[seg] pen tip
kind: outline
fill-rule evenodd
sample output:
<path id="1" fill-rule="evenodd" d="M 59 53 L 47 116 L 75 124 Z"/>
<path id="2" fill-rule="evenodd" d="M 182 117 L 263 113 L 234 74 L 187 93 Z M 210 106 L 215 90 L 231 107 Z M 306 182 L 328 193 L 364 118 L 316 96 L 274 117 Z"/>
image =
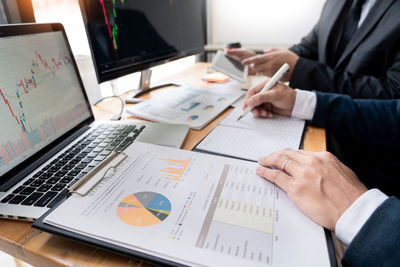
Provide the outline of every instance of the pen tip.
<path id="1" fill-rule="evenodd" d="M 242 116 L 240 115 L 237 120 L 238 121 L 244 116 Z"/>

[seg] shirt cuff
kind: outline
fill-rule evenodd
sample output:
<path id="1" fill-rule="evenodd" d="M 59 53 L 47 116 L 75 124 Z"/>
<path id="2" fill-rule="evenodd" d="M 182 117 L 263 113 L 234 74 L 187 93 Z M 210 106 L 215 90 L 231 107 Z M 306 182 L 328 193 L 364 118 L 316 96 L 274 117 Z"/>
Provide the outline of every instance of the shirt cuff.
<path id="1" fill-rule="evenodd" d="M 308 120 L 312 120 L 313 117 L 315 112 L 317 101 L 316 93 L 297 89 L 295 89 L 296 93 L 296 97 L 294 106 L 292 111 L 291 116 L 299 119 Z"/>
<path id="2" fill-rule="evenodd" d="M 357 199 L 341 216 L 337 222 L 335 229 L 335 233 L 339 240 L 341 240 L 345 245 L 349 245 L 353 239 L 368 219 L 373 213 L 373 212 L 389 197 L 377 189 L 371 189 L 366 192 Z"/>

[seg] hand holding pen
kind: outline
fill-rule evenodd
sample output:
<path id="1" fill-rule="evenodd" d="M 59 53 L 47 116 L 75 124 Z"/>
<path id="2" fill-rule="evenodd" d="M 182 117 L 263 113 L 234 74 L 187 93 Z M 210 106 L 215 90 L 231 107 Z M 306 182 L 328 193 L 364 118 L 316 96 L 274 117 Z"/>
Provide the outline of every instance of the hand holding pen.
<path id="1" fill-rule="evenodd" d="M 266 84 L 263 88 L 258 94 L 260 94 L 269 90 L 276 85 L 289 70 L 289 65 L 286 63 L 284 63 L 281 67 Z M 243 110 L 241 114 L 238 118 L 237 121 L 238 121 L 242 118 L 250 111 L 251 111 L 252 107 L 248 106 L 245 110 Z"/>

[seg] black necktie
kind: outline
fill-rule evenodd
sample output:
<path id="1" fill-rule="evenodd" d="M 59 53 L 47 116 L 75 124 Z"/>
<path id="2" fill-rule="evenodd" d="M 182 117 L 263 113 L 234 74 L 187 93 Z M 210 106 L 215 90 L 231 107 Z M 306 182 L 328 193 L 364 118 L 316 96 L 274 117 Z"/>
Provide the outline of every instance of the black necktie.
<path id="1" fill-rule="evenodd" d="M 351 39 L 357 30 L 361 12 L 362 6 L 365 1 L 366 0 L 354 0 L 351 6 L 351 8 L 344 22 L 342 30 L 342 33 L 339 44 L 338 44 L 337 48 L 336 57 L 340 57 L 346 48 Z"/>

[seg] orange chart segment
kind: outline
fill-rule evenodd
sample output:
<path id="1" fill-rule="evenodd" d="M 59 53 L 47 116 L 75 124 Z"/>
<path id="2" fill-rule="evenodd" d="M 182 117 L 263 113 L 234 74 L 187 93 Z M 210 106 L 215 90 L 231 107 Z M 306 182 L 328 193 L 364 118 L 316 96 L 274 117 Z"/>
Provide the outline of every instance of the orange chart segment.
<path id="1" fill-rule="evenodd" d="M 192 158 L 184 159 L 177 159 L 179 160 L 173 159 L 163 158 L 159 158 L 160 161 L 165 163 L 166 164 L 165 168 L 159 170 L 164 176 L 165 174 L 165 179 L 175 181 L 179 181 L 182 177 L 186 171 L 189 165 L 192 160 Z"/>
<path id="2" fill-rule="evenodd" d="M 137 199 L 134 194 L 133 196 L 133 194 L 128 196 L 122 200 L 119 206 L 122 206 L 122 204 L 126 204 L 127 207 L 129 205 L 134 206 L 143 207 L 143 206 Z"/>
<path id="3" fill-rule="evenodd" d="M 135 210 L 136 209 L 131 209 L 131 211 L 127 213 L 120 215 L 119 216 L 122 221 L 128 224 L 135 226 L 149 226 L 157 224 L 161 222 L 161 220 L 159 219 L 147 210 L 143 208 Z"/>
<path id="4" fill-rule="evenodd" d="M 125 223 L 134 226 L 149 226 L 157 224 L 161 222 L 167 218 L 170 213 L 171 209 L 171 204 L 169 200 L 164 196 L 160 194 L 153 192 L 139 192 L 130 195 L 123 199 L 120 203 L 117 208 L 117 216 Z"/>

